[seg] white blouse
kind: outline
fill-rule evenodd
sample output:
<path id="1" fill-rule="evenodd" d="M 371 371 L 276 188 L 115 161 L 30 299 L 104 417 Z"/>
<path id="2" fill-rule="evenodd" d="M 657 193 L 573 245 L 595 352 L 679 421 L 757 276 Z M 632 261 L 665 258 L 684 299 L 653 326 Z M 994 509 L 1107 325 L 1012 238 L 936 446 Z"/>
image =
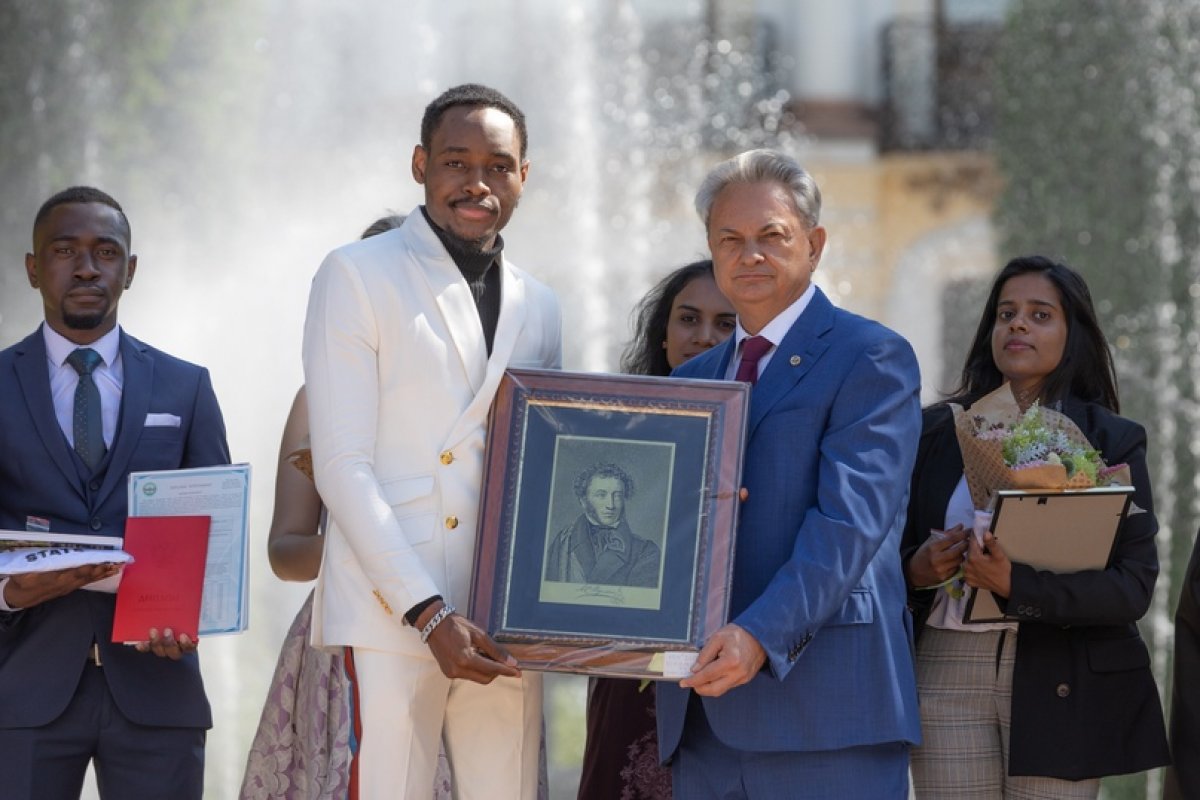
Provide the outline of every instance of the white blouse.
<path id="1" fill-rule="evenodd" d="M 940 629 L 980 632 L 998 630 L 1017 630 L 1018 622 L 972 623 L 963 623 L 963 615 L 972 590 L 964 585 L 964 592 L 961 598 L 954 598 L 943 588 L 937 589 L 931 612 L 925 624 Z M 959 481 L 947 504 L 943 530 L 947 530 L 961 523 L 969 532 L 973 529 L 975 510 L 964 474 Z"/>

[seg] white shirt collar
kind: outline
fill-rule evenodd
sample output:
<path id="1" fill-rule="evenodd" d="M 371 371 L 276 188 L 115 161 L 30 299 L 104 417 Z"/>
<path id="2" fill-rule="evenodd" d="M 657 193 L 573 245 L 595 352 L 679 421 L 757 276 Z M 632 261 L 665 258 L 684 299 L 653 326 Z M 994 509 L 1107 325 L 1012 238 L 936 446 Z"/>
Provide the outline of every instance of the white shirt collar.
<path id="1" fill-rule="evenodd" d="M 787 333 L 807 307 L 815 293 L 816 287 L 811 281 L 809 285 L 801 296 L 781 312 L 756 334 L 767 339 L 777 348 Z M 741 320 L 739 315 L 735 331 L 735 354 L 739 352 L 742 342 L 751 335 L 742 327 Z"/>
<path id="2" fill-rule="evenodd" d="M 96 341 L 88 345 L 80 345 L 67 339 L 57 332 L 53 330 L 49 324 L 43 324 L 42 328 L 43 336 L 49 361 L 56 366 L 62 366 L 71 352 L 81 347 L 89 347 L 97 352 L 103 360 L 105 366 L 111 368 L 115 362 L 119 353 L 120 333 L 120 327 L 115 325 L 112 329 Z"/>

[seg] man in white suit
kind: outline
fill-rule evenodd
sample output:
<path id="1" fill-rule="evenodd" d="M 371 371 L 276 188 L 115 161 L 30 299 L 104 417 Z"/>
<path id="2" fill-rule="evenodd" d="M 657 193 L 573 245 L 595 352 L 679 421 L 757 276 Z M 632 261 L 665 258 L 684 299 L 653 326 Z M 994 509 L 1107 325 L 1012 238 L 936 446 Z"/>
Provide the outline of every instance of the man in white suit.
<path id="1" fill-rule="evenodd" d="M 561 361 L 560 311 L 554 293 L 505 258 L 500 233 L 517 205 L 528 171 L 524 114 L 509 100 L 486 86 L 466 85 L 450 89 L 427 106 L 412 161 L 413 176 L 425 189 L 425 200 L 399 229 L 340 248 L 328 255 L 314 279 L 304 334 L 305 384 L 308 392 L 315 480 L 330 517 L 314 607 L 313 645 L 345 648 L 361 731 L 353 771 L 361 798 L 427 797 L 435 775 L 439 739 L 444 739 L 457 796 L 465 798 L 534 798 L 542 706 L 540 675 L 518 671 L 510 655 L 454 608 L 468 604 L 488 409 L 506 367 L 558 367 Z"/>

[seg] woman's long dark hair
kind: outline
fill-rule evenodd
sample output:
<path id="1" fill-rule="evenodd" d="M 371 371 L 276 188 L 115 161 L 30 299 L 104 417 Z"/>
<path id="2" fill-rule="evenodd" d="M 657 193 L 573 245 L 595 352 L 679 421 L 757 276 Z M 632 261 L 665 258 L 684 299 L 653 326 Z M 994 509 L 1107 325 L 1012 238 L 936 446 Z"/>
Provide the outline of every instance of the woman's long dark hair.
<path id="1" fill-rule="evenodd" d="M 995 278 L 962 372 L 960 385 L 952 394 L 951 402 L 968 403 L 1000 387 L 1005 381 L 993 359 L 991 340 L 1001 291 L 1008 280 L 1018 275 L 1031 274 L 1043 275 L 1058 289 L 1067 325 L 1067 339 L 1061 361 L 1044 382 L 1040 398 L 1043 403 L 1052 403 L 1071 397 L 1099 404 L 1119 414 L 1119 403 L 1115 371 L 1108 343 L 1099 325 L 1090 292 L 1082 276 L 1069 267 L 1041 256 L 1026 256 L 1010 260 Z"/>
<path id="2" fill-rule="evenodd" d="M 672 369 L 667 360 L 664 344 L 672 305 L 677 295 L 694 279 L 704 276 L 713 277 L 713 265 L 711 260 L 703 260 L 688 264 L 673 271 L 649 291 L 632 312 L 634 336 L 624 351 L 620 362 L 622 371 L 630 374 L 660 376 L 669 375 Z"/>

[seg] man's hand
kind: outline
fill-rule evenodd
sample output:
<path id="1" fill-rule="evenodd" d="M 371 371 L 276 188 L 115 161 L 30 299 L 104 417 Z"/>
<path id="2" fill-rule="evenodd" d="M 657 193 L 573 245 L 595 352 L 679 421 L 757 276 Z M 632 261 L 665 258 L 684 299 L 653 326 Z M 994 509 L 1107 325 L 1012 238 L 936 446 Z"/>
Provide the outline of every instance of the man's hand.
<path id="1" fill-rule="evenodd" d="M 177 639 L 173 636 L 173 631 L 167 627 L 160 636 L 157 629 L 151 628 L 148 633 L 149 637 L 147 641 L 137 642 L 134 646 L 140 653 L 151 652 L 155 655 L 177 661 L 186 653 L 194 652 L 197 648 L 197 643 L 192 641 L 185 633 Z"/>
<path id="2" fill-rule="evenodd" d="M 429 636 L 427 643 L 442 671 L 448 678 L 469 680 L 486 685 L 499 676 L 519 677 L 520 671 L 516 666 L 516 660 L 505 650 L 487 636 L 485 632 L 468 619 L 455 613 L 442 620 Z M 414 627 L 419 631 L 445 604 L 439 601 L 426 608 L 418 618 Z"/>
<path id="3" fill-rule="evenodd" d="M 936 586 L 954 576 L 962 565 L 967 548 L 967 538 L 970 532 L 960 524 L 945 531 L 931 531 L 931 535 L 920 546 L 906 564 L 906 575 L 909 585 L 915 588 L 922 588 Z"/>
<path id="4" fill-rule="evenodd" d="M 10 608 L 26 609 L 68 594 L 88 584 L 114 576 L 119 572 L 121 566 L 114 564 L 93 564 L 68 569 L 12 575 L 4 590 L 5 594 L 4 599 Z"/>
<path id="5" fill-rule="evenodd" d="M 1011 579 L 1012 565 L 995 536 L 990 532 L 985 534 L 983 546 L 979 544 L 976 536 L 969 536 L 969 548 L 964 568 L 964 579 L 969 586 L 985 589 L 1000 597 L 1007 598 L 1011 595 Z"/>
<path id="6" fill-rule="evenodd" d="M 703 646 L 692 669 L 693 674 L 679 683 L 681 687 L 694 689 L 698 695 L 717 697 L 736 687 L 749 682 L 761 669 L 766 660 L 766 652 L 754 637 L 738 625 L 730 623 L 719 629 Z"/>

